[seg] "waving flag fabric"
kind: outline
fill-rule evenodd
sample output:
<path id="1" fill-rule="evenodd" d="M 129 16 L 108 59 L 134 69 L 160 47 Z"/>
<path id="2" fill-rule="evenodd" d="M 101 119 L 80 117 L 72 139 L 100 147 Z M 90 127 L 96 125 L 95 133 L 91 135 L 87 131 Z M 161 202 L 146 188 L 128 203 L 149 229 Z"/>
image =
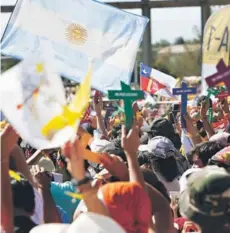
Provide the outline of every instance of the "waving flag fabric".
<path id="1" fill-rule="evenodd" d="M 140 80 L 141 88 L 142 90 L 150 93 L 151 94 L 160 95 L 168 97 L 172 97 L 171 89 L 176 85 L 176 79 L 175 79 L 171 76 L 152 68 L 148 67 L 148 66 L 141 63 L 140 66 Z"/>
<path id="2" fill-rule="evenodd" d="M 60 77 L 55 71 L 47 59 L 47 56 L 44 57 L 40 55 L 33 54 L 33 56 L 26 59 L 4 73 L 0 77 L 0 109 L 22 138 L 33 147 L 37 149 L 55 148 L 61 146 L 75 134 L 80 121 L 89 103 L 90 97 L 90 82 L 92 71 L 91 66 L 75 97 L 69 105 L 66 104 L 65 94 L 63 84 Z"/>
<path id="3" fill-rule="evenodd" d="M 125 12 L 105 4 L 90 0 L 18 0 L 14 11 L 12 14 L 2 38 L 1 49 L 3 54 L 21 59 L 25 58 L 28 54 L 35 51 L 45 43 L 53 50 L 55 57 L 56 67 L 61 75 L 74 81 L 81 82 L 87 70 L 90 58 L 94 60 L 94 72 L 92 75 L 92 86 L 100 91 L 105 92 L 109 89 L 120 89 L 120 80 L 128 84 L 133 70 L 136 56 L 148 19 L 144 17 Z"/>

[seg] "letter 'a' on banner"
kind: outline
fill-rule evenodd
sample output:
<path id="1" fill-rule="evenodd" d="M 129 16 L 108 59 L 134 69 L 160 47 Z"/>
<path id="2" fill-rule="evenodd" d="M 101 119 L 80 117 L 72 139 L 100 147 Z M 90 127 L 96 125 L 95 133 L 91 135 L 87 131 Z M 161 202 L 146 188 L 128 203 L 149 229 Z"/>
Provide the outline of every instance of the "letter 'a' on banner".
<path id="1" fill-rule="evenodd" d="M 203 93 L 205 93 L 208 87 L 205 81 L 206 77 L 210 76 L 217 72 L 216 66 L 222 58 L 227 67 L 230 65 L 230 5 L 224 7 L 217 12 L 212 15 L 208 20 L 205 26 L 204 32 L 203 43 L 203 51 L 202 72 L 202 76 L 203 80 L 202 84 L 203 88 Z"/>

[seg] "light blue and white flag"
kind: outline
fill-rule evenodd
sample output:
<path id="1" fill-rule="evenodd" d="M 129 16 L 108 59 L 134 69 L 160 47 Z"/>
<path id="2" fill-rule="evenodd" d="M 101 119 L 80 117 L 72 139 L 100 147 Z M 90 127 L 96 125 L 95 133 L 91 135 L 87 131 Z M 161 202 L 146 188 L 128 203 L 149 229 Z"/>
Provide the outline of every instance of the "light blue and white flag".
<path id="1" fill-rule="evenodd" d="M 55 56 L 55 65 L 61 75 L 77 82 L 81 82 L 88 68 L 89 59 L 94 59 L 94 69 L 92 79 L 92 86 L 101 91 L 105 92 L 109 89 L 120 89 L 120 80 L 129 84 L 137 53 L 148 19 L 144 17 L 125 12 L 105 4 L 90 0 L 18 0 L 14 11 L 9 21 L 1 42 L 1 52 L 6 55 L 23 60 L 27 55 L 37 51 L 41 47 L 44 42 L 48 44 Z"/>

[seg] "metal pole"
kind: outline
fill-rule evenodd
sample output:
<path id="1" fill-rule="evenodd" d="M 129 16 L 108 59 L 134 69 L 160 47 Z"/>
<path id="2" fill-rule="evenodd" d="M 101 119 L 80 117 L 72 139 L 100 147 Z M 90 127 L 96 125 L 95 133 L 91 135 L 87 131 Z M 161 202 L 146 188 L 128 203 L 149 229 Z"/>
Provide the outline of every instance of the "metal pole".
<path id="1" fill-rule="evenodd" d="M 211 14 L 210 6 L 208 2 L 205 0 L 202 2 L 201 3 L 201 42 L 203 46 L 203 43 L 204 31 L 205 25 L 206 23 Z M 202 64 L 203 57 L 203 49 L 201 45 L 201 53 L 200 51 L 201 57 L 200 61 Z M 202 65 L 201 66 L 201 70 L 200 72 L 202 76 Z"/>
<path id="2" fill-rule="evenodd" d="M 205 25 L 207 21 L 211 14 L 209 2 L 208 4 L 208 1 L 204 1 L 202 2 L 201 3 L 201 23 L 202 35 L 202 39 L 203 37 Z"/>
<path id="3" fill-rule="evenodd" d="M 151 9 L 148 4 L 149 0 L 142 0 L 144 4 L 143 3 L 142 11 L 142 15 L 147 17 L 149 18 L 149 22 L 146 28 L 144 35 L 142 48 L 143 52 L 143 63 L 151 67 L 152 63 L 152 51 L 151 34 Z"/>

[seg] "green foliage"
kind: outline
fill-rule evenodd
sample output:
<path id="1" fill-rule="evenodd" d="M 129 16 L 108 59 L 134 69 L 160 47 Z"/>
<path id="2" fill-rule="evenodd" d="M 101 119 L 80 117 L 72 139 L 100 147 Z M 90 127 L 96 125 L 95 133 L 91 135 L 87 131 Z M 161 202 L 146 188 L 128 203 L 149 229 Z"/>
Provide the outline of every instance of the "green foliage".
<path id="1" fill-rule="evenodd" d="M 166 40 L 162 40 L 152 45 L 152 67 L 172 76 L 176 78 L 178 77 L 191 76 L 200 76 L 201 70 L 202 59 L 201 58 L 201 40 L 202 36 L 197 27 L 193 28 L 195 39 L 187 40 L 182 37 L 179 37 L 175 39 L 174 43 L 172 44 Z M 169 47 L 176 45 L 183 46 L 183 52 L 171 52 L 174 50 Z M 142 51 L 140 50 L 137 55 L 137 59 L 138 65 L 142 60 Z M 159 51 L 164 48 L 166 48 L 164 53 L 159 53 Z"/>
<path id="2" fill-rule="evenodd" d="M 176 37 L 174 44 L 177 45 L 185 44 L 185 41 L 183 37 L 178 37 L 177 39 Z"/>

